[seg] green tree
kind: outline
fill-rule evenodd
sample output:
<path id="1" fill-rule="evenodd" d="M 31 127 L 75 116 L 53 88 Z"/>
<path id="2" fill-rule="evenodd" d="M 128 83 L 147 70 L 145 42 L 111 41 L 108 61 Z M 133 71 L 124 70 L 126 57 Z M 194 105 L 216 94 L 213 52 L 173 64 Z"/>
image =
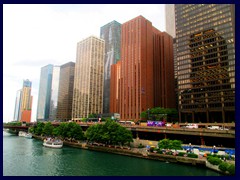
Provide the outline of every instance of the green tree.
<path id="1" fill-rule="evenodd" d="M 81 126 L 80 126 L 75 122 L 71 122 L 67 124 L 67 128 L 64 130 L 67 130 L 67 137 L 72 139 L 79 140 L 83 140 L 84 138 L 83 132 Z"/>
<path id="2" fill-rule="evenodd" d="M 36 135 L 42 135 L 43 133 L 43 129 L 45 125 L 43 122 L 39 122 L 38 121 L 37 126 L 34 132 Z"/>
<path id="3" fill-rule="evenodd" d="M 178 115 L 178 111 L 176 109 L 172 108 L 165 108 L 157 107 L 149 109 L 149 113 L 151 117 L 151 115 L 158 116 L 158 118 L 156 119 L 163 118 L 168 118 L 170 121 L 174 119 L 177 119 Z M 148 116 L 148 110 L 141 112 L 140 117 L 143 118 L 147 118 Z"/>
<path id="4" fill-rule="evenodd" d="M 54 127 L 53 126 L 51 123 L 52 122 L 47 122 L 44 127 L 43 130 L 43 134 L 47 136 L 51 136 L 53 132 Z"/>
<path id="5" fill-rule="evenodd" d="M 168 139 L 162 139 L 164 140 L 160 140 L 158 143 L 158 147 L 161 149 L 169 149 L 170 145 L 170 140 Z"/>
<path id="6" fill-rule="evenodd" d="M 124 127 L 120 126 L 119 124 L 112 120 L 107 120 L 105 124 L 98 124 L 90 126 L 87 130 L 85 135 L 86 135 L 87 140 L 91 142 L 98 142 L 102 143 L 115 145 L 120 144 L 128 143 L 133 142 L 133 139 L 131 131 L 128 130 Z"/>

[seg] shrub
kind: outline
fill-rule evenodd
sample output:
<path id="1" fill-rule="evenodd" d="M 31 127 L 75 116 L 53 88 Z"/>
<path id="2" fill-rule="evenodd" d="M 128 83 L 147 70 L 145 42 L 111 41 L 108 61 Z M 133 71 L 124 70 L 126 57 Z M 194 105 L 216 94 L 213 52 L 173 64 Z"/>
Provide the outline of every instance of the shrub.
<path id="1" fill-rule="evenodd" d="M 225 162 L 221 162 L 223 163 L 220 163 L 219 167 L 218 167 L 221 171 L 226 172 L 229 166 L 229 164 Z"/>
<path id="2" fill-rule="evenodd" d="M 228 171 L 230 175 L 234 175 L 235 173 L 235 165 L 232 164 L 228 166 L 227 171 Z"/>
<path id="3" fill-rule="evenodd" d="M 138 148 L 144 148 L 144 146 L 140 143 L 138 146 Z"/>
<path id="4" fill-rule="evenodd" d="M 187 157 L 194 158 L 198 158 L 198 155 L 197 155 L 193 153 L 189 153 L 188 155 L 187 153 Z"/>
<path id="5" fill-rule="evenodd" d="M 209 160 L 207 161 L 213 165 L 218 165 L 223 161 L 216 157 L 210 157 L 206 160 Z"/>
<path id="6" fill-rule="evenodd" d="M 187 153 L 182 152 L 179 152 L 178 155 L 179 156 L 185 156 L 183 155 Z"/>
<path id="7" fill-rule="evenodd" d="M 159 149 L 156 151 L 160 154 L 163 154 L 163 152 Z"/>

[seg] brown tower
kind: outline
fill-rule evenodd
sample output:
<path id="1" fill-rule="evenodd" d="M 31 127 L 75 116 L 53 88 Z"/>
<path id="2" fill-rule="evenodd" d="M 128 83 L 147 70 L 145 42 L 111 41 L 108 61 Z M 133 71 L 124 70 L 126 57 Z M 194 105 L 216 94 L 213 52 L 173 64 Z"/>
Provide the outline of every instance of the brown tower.
<path id="1" fill-rule="evenodd" d="M 121 68 L 119 88 L 120 88 L 120 102 L 119 100 L 121 120 L 139 120 L 141 112 L 153 107 L 160 106 L 165 108 L 168 107 L 174 107 L 175 105 L 173 63 L 173 59 L 172 38 L 167 33 L 163 33 L 153 27 L 151 22 L 141 16 L 138 16 L 122 25 L 121 50 Z M 112 86 L 117 84 L 111 84 Z"/>

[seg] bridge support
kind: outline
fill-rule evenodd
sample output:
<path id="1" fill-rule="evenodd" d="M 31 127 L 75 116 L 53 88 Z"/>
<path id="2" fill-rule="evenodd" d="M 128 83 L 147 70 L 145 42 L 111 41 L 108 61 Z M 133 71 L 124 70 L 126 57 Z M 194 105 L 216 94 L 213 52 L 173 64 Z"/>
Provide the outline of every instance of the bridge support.
<path id="1" fill-rule="evenodd" d="M 205 142 L 203 137 L 200 137 L 201 141 L 201 145 L 205 145 Z"/>

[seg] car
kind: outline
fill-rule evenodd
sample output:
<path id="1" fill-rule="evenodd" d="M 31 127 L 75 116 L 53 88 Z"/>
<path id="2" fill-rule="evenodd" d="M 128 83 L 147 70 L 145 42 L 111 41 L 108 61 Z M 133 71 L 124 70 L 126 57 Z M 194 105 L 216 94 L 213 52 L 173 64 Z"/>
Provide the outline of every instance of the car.
<path id="1" fill-rule="evenodd" d="M 224 127 L 220 127 L 219 130 L 229 130 L 229 129 Z"/>
<path id="2" fill-rule="evenodd" d="M 186 128 L 195 129 L 199 128 L 198 127 L 198 125 L 196 124 L 187 124 Z"/>
<path id="3" fill-rule="evenodd" d="M 210 126 L 206 128 L 209 128 L 207 129 L 215 130 L 219 130 L 221 128 L 218 126 Z"/>
<path id="4" fill-rule="evenodd" d="M 167 127 L 171 127 L 172 125 L 172 123 L 166 123 L 165 126 Z"/>

